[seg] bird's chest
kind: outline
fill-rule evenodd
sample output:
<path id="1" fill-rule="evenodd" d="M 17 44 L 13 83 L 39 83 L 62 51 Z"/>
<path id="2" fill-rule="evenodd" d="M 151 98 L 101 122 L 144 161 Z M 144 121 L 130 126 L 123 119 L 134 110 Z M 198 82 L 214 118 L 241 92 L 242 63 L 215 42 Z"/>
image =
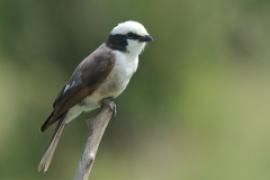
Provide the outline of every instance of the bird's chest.
<path id="1" fill-rule="evenodd" d="M 110 96 L 115 97 L 119 96 L 125 89 L 127 86 L 132 76 L 135 72 L 137 68 L 138 64 L 138 58 L 129 58 L 119 55 L 120 56 L 116 57 L 116 61 L 114 66 L 111 72 L 101 86 L 98 91 L 98 93 L 102 96 L 106 97 Z"/>

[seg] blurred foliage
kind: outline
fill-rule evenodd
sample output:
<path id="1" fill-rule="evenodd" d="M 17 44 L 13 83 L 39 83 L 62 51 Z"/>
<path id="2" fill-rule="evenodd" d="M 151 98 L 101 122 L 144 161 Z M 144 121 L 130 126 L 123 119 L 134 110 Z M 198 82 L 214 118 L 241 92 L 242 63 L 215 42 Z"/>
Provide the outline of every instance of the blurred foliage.
<path id="1" fill-rule="evenodd" d="M 226 180 L 252 180 L 256 179 L 265 180 L 270 178 L 270 119 L 270 73 L 269 68 L 270 48 L 270 0 L 208 0 L 204 1 L 186 0 L 181 1 L 173 0 L 162 1 L 86 0 L 71 1 L 57 0 L 28 0 L 24 1 L 14 0 L 0 0 L 0 124 L 0 180 L 73 179 L 86 138 L 87 129 L 84 120 L 90 116 L 83 114 L 80 121 L 75 121 L 66 129 L 49 172 L 45 174 L 37 173 L 36 168 L 49 140 L 52 130 L 44 134 L 39 133 L 39 127 L 50 111 L 52 102 L 58 91 L 67 79 L 75 66 L 101 43 L 105 40 L 110 30 L 119 22 L 131 19 L 141 21 L 156 40 L 148 46 L 141 57 L 139 69 L 125 93 L 118 98 L 118 116 L 111 123 L 101 145 L 91 180 L 103 179 L 156 180 L 162 179 L 175 180 L 209 180 L 213 179 Z"/>

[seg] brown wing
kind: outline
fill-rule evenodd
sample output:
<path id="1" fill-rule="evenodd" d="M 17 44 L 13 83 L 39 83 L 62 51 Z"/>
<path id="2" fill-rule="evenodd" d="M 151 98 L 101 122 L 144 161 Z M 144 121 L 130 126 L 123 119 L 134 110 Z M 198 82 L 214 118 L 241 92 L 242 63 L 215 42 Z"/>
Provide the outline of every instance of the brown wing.
<path id="1" fill-rule="evenodd" d="M 45 131 L 49 126 L 58 120 L 65 115 L 70 108 L 79 103 L 86 97 L 90 95 L 106 78 L 111 71 L 114 65 L 115 61 L 114 56 L 108 48 L 102 46 L 80 63 L 73 73 L 69 81 L 65 85 L 62 89 L 59 94 L 56 98 L 53 105 L 54 110 L 53 111 L 41 127 L 41 131 Z"/>

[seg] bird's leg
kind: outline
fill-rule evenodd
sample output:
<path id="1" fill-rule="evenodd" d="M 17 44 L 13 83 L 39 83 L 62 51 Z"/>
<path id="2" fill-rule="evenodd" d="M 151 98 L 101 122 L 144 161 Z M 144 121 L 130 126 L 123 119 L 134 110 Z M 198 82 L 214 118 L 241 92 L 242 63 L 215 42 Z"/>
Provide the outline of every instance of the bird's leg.
<path id="1" fill-rule="evenodd" d="M 110 108 L 113 113 L 113 117 L 115 117 L 117 113 L 117 108 L 115 102 L 114 103 L 113 98 L 110 97 L 108 98 L 103 99 L 101 103 L 103 105 L 101 106 L 106 106 Z"/>

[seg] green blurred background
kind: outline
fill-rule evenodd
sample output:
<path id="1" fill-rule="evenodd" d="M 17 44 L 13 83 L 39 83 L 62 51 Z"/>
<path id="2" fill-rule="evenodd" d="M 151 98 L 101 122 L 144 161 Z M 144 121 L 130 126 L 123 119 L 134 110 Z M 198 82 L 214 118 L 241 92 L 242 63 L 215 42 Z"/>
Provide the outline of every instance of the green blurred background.
<path id="1" fill-rule="evenodd" d="M 39 127 L 51 110 L 51 104 L 60 89 L 78 63 L 104 41 L 112 28 L 118 23 L 129 19 L 141 21 L 156 40 L 146 48 L 141 58 L 139 69 L 125 92 L 117 99 L 118 115 L 110 124 L 100 147 L 91 179 L 140 180 L 262 180 L 270 179 L 270 71 L 270 0 L 166 0 L 151 1 L 141 0 L 134 1 L 116 0 L 45 0 L 0 0 L 0 176 L 0 180 L 66 180 L 73 179 L 87 136 L 87 129 L 85 121 L 89 116 L 84 115 L 65 129 L 64 135 L 57 150 L 51 167 L 46 174 L 36 172 L 37 166 L 52 133 L 52 128 L 44 134 L 39 133 Z"/>

